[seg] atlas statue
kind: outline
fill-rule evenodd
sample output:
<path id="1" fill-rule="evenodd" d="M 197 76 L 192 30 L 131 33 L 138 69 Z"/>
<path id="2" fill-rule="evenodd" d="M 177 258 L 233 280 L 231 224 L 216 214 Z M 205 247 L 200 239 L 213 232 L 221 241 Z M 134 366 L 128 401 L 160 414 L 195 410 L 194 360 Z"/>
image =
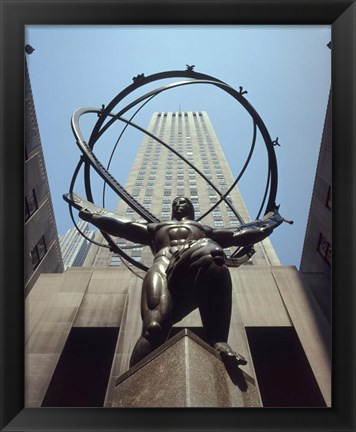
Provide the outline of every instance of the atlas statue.
<path id="1" fill-rule="evenodd" d="M 82 155 L 74 172 L 69 191 L 63 198 L 68 202 L 71 215 L 75 225 L 72 208 L 79 210 L 80 217 L 99 228 L 107 244 L 94 243 L 110 249 L 127 262 L 146 272 L 143 279 L 141 301 L 142 331 L 131 356 L 130 366 L 134 365 L 166 341 L 173 325 L 195 309 L 199 309 L 208 342 L 220 355 L 223 360 L 246 364 L 246 360 L 229 346 L 228 339 L 232 306 L 232 284 L 228 266 L 237 267 L 248 261 L 254 252 L 253 245 L 268 237 L 276 227 L 286 220 L 280 215 L 276 204 L 277 180 L 277 166 L 274 148 L 277 140 L 273 142 L 264 123 L 254 108 L 245 98 L 246 91 L 240 85 L 240 91 L 213 77 L 193 70 L 195 65 L 188 65 L 185 71 L 168 71 L 146 76 L 142 73 L 133 78 L 133 83 L 119 93 L 111 102 L 100 109 L 84 108 L 77 110 L 72 116 L 72 129 Z M 196 84 L 202 84 L 216 87 L 233 97 L 250 115 L 253 120 L 253 136 L 250 151 L 246 163 L 230 188 L 223 193 L 190 161 L 161 139 L 133 122 L 134 116 L 155 96 L 171 89 Z M 220 198 L 206 213 L 195 220 L 194 207 L 189 198 L 180 196 L 172 201 L 172 220 L 162 222 L 130 194 L 109 172 L 110 161 L 106 169 L 94 152 L 94 146 L 100 138 L 116 122 L 123 122 L 125 126 L 117 143 L 128 126 L 137 129 L 173 153 L 182 160 L 214 189 Z M 268 175 L 263 201 L 254 222 L 245 223 L 228 199 L 228 195 L 245 172 L 254 150 L 258 130 L 266 146 L 268 161 Z M 125 201 L 142 219 L 133 220 L 105 209 L 104 197 L 102 207 L 95 206 L 90 180 L 90 169 L 95 171 L 113 191 Z M 234 228 L 211 228 L 200 221 L 223 201 L 237 218 L 240 224 Z M 149 267 L 127 255 L 115 241 L 116 236 L 136 243 L 149 246 L 153 254 L 153 264 Z M 183 77 L 187 80 L 164 85 L 146 93 L 116 112 L 115 108 L 128 96 L 150 83 L 174 77 Z M 84 139 L 79 126 L 81 115 L 96 113 L 98 118 L 88 142 Z M 84 170 L 85 200 L 74 193 L 75 182 L 82 166 Z M 128 120 L 123 115 L 135 107 L 136 111 Z M 224 252 L 224 248 L 237 247 L 228 257 Z M 264 217 L 260 216 L 266 202 Z"/>

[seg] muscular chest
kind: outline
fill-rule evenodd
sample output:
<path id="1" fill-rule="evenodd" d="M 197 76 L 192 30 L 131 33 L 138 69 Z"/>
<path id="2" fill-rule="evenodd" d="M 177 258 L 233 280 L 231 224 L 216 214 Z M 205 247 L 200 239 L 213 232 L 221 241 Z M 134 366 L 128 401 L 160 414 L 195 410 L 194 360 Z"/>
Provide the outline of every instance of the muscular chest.
<path id="1" fill-rule="evenodd" d="M 173 245 L 184 243 L 188 240 L 190 240 L 194 238 L 194 231 L 197 231 L 188 226 L 177 226 L 171 228 L 167 230 L 167 234 L 170 244 Z"/>
<path id="2" fill-rule="evenodd" d="M 159 228 L 156 233 L 156 241 L 159 246 L 158 248 L 166 246 L 177 246 L 185 244 L 187 241 L 194 240 L 205 237 L 205 234 L 201 228 L 195 223 L 188 223 L 185 222 L 181 223 L 176 223 L 164 225 Z"/>

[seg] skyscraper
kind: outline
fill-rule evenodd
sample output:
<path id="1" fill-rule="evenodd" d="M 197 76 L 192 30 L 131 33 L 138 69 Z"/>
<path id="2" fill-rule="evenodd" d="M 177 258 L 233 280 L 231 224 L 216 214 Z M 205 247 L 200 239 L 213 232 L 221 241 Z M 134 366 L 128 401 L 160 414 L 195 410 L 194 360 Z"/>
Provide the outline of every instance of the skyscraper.
<path id="1" fill-rule="evenodd" d="M 145 136 L 136 157 L 125 187 L 133 196 L 162 221 L 171 219 L 171 202 L 177 196 L 188 196 L 194 204 L 196 219 L 205 213 L 221 198 L 213 186 L 214 184 L 221 193 L 225 193 L 233 182 L 234 178 L 212 125 L 206 112 L 160 112 L 154 113 L 149 124 L 148 131 L 162 140 L 184 157 L 204 174 L 212 184 L 210 184 L 180 158 L 149 136 Z M 234 213 L 227 204 L 222 203 L 203 219 L 202 223 L 214 227 L 237 227 L 240 223 Z M 268 238 L 254 247 L 256 251 L 248 265 L 279 265 L 280 262 Z M 96 255 L 92 254 L 84 265 L 103 266 L 121 266 L 121 260 L 107 250 L 100 249 Z M 252 221 L 239 190 L 235 187 L 227 197 L 245 222 Z M 130 245 L 121 240 L 120 246 L 133 247 L 131 254 L 136 260 L 149 259 L 148 254 L 138 246 Z M 140 217 L 122 201 L 117 208 L 117 213 L 134 218 Z M 227 250 L 227 254 L 233 251 Z"/>
<path id="2" fill-rule="evenodd" d="M 78 224 L 78 229 L 88 238 L 86 238 L 75 228 L 68 230 L 66 234 L 60 237 L 60 245 L 62 253 L 64 267 L 65 271 L 68 267 L 78 267 L 82 266 L 86 257 L 91 246 L 91 242 L 87 239 L 93 240 L 95 236 L 95 230 L 90 230 L 88 222 L 83 221 Z"/>

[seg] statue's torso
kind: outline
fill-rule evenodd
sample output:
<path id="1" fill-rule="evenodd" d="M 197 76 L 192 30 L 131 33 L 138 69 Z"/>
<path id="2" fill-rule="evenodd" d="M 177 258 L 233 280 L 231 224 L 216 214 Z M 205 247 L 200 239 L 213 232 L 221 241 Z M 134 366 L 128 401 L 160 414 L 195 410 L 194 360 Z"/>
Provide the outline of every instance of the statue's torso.
<path id="1" fill-rule="evenodd" d="M 179 221 L 173 220 L 174 221 L 163 222 L 154 226 L 150 229 L 152 238 L 152 249 L 155 254 L 159 253 L 168 256 L 185 246 L 190 241 L 206 237 L 206 233 L 203 226 L 198 222 L 190 220 Z"/>

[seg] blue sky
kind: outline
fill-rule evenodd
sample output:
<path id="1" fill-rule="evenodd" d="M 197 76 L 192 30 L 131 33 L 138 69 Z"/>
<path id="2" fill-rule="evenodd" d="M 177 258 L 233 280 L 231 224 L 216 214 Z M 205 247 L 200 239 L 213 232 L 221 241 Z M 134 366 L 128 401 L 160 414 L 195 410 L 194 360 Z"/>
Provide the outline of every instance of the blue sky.
<path id="1" fill-rule="evenodd" d="M 140 73 L 147 75 L 168 70 L 184 70 L 187 64 L 194 64 L 196 71 L 211 75 L 238 89 L 240 85 L 249 92 L 245 96 L 261 116 L 272 138 L 279 138 L 280 147 L 276 147 L 279 178 L 277 199 L 282 216 L 294 220 L 294 225 L 283 224 L 270 237 L 283 265 L 299 266 L 320 144 L 331 82 L 331 52 L 326 46 L 331 38 L 331 26 L 71 26 L 42 26 L 26 27 L 26 42 L 36 49 L 27 59 L 58 230 L 63 235 L 72 225 L 67 206 L 61 196 L 68 191 L 72 175 L 79 158 L 79 154 L 70 125 L 71 116 L 76 109 L 84 107 L 100 107 L 107 104 Z M 235 176 L 240 170 L 251 142 L 251 120 L 232 98 L 210 86 L 196 85 L 167 93 L 154 99 L 136 118 L 136 122 L 145 128 L 153 111 L 207 111 Z M 259 149 L 239 187 L 253 219 L 257 213 L 265 185 L 266 159 L 262 141 L 257 143 Z M 138 132 L 129 131 L 118 149 L 112 168 L 113 175 L 124 185 L 142 137 Z M 114 130 L 112 136 L 108 135 L 100 157 L 105 159 L 114 142 Z M 88 134 L 96 119 L 94 115 L 83 123 L 84 136 Z M 116 198 L 108 196 L 108 205 L 114 209 Z"/>

